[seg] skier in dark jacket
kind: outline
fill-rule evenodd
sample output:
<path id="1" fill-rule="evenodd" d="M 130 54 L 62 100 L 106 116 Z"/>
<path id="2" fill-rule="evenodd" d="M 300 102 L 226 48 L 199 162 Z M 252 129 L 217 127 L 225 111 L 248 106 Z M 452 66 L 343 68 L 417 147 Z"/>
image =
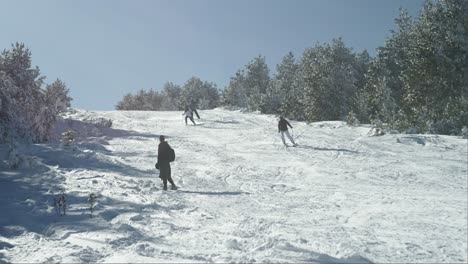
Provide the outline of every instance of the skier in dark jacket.
<path id="1" fill-rule="evenodd" d="M 282 141 L 285 146 L 288 146 L 285 141 L 284 135 L 286 134 L 286 135 L 293 144 L 293 146 L 297 146 L 290 134 L 289 135 L 288 127 L 293 128 L 287 120 L 282 116 L 278 117 L 280 118 L 278 124 L 278 133 L 281 133 L 281 137 Z"/>
<path id="2" fill-rule="evenodd" d="M 183 115 L 185 115 L 185 123 L 187 126 L 187 119 L 190 119 L 193 124 L 196 125 L 195 121 L 194 123 L 193 115 L 193 111 L 190 107 L 186 107 L 184 112 Z"/>
<path id="3" fill-rule="evenodd" d="M 167 190 L 167 182 L 169 181 L 172 190 L 176 190 L 177 188 L 172 179 L 171 174 L 171 168 L 170 164 L 171 160 L 171 152 L 172 152 L 171 148 L 167 142 L 166 143 L 165 138 L 162 134 L 160 137 L 160 143 L 158 147 L 158 158 L 156 166 L 160 171 L 160 176 L 159 176 L 163 181 L 163 186 L 164 184 L 163 190 Z"/>
<path id="4" fill-rule="evenodd" d="M 195 103 L 193 102 L 192 102 L 189 107 L 191 110 L 192 108 L 193 113 L 197 116 L 198 119 L 200 119 L 200 117 L 196 109 L 197 108 Z"/>

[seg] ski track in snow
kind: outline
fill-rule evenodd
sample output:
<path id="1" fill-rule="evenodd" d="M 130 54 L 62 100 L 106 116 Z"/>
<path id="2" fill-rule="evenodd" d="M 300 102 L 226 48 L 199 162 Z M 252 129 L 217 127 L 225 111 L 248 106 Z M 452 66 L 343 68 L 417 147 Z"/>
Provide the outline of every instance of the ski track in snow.
<path id="1" fill-rule="evenodd" d="M 292 122 L 294 135 L 299 143 L 298 147 L 284 147 L 277 132 L 277 120 L 272 116 L 215 109 L 200 112 L 201 117 L 196 126 L 185 124 L 179 112 L 127 112 L 123 111 L 95 112 L 79 110 L 68 116 L 77 122 L 69 122 L 79 133 L 75 150 L 59 148 L 55 143 L 35 145 L 21 151 L 31 156 L 31 169 L 9 171 L 3 163 L 0 178 L 0 262 L 218 262 L 315 262 L 319 263 L 416 262 L 467 262 L 467 140 L 449 136 L 396 134 L 379 137 L 368 137 L 369 126 L 350 127 L 341 122 L 320 122 L 307 125 L 301 122 Z M 166 134 L 169 144 L 176 150 L 176 160 L 172 165 L 173 178 L 180 189 L 176 191 L 162 191 L 162 184 L 154 167 L 157 157 L 158 136 Z M 65 189 L 69 206 L 67 216 L 57 216 L 52 205 L 51 198 Z M 84 123 L 98 117 L 113 119 L 113 128 L 91 128 Z M 90 193 L 97 193 L 97 205 L 91 218 L 87 198 Z M 0 153 L 6 153 L 7 146 L 0 146 Z"/>

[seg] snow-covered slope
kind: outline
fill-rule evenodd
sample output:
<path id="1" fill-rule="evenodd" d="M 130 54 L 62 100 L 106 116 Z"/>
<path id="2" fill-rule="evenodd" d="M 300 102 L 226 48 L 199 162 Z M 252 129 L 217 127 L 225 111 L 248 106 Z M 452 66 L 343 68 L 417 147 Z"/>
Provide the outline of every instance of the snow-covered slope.
<path id="1" fill-rule="evenodd" d="M 60 132 L 69 127 L 77 131 L 76 149 L 61 149 L 58 143 L 19 148 L 25 166 L 16 171 L 8 170 L 4 161 L 1 165 L 0 189 L 0 262 L 298 262 L 338 263 L 343 262 L 467 262 L 467 140 L 449 136 L 396 134 L 379 137 L 368 137 L 369 126 L 350 127 L 341 122 L 323 122 L 310 124 L 292 122 L 298 147 L 283 147 L 278 136 L 276 117 L 216 109 L 199 113 L 202 118 L 197 126 L 185 126 L 180 112 L 94 112 L 78 111 L 70 115 L 75 121 L 66 121 L 58 128 Z M 157 156 L 158 137 L 166 134 L 169 144 L 176 150 L 176 160 L 172 165 L 173 177 L 180 189 L 176 191 L 162 191 L 160 180 L 154 166 Z M 59 194 L 64 188 L 69 206 L 66 217 L 57 215 L 52 206 L 53 195 Z M 98 195 L 94 216 L 90 219 L 87 198 L 92 192 Z M 102 117 L 113 120 L 112 129 L 93 124 L 93 119 Z M 7 146 L 0 146 L 1 155 L 7 152 Z"/>

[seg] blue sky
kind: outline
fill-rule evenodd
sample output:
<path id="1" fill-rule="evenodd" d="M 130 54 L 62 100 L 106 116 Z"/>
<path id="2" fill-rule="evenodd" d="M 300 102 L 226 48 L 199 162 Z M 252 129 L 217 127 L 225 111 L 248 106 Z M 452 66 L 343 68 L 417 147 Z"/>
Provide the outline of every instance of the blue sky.
<path id="1" fill-rule="evenodd" d="M 270 73 L 274 73 L 276 65 L 287 52 L 292 51 L 298 59 L 305 48 L 314 46 L 318 42 L 328 42 L 333 38 L 342 37 L 346 45 L 357 51 L 368 50 L 371 55 L 375 55 L 375 49 L 383 44 L 399 13 L 399 7 L 405 8 L 414 16 L 418 14 L 424 0 L 117 0 L 3 0 L 1 4 L 2 10 L 0 17 L 0 49 L 7 49 L 15 42 L 23 42 L 30 48 L 33 58 L 33 64 L 39 66 L 43 75 L 47 76 L 46 82 L 51 82 L 57 78 L 63 79 L 70 89 L 73 98 L 72 107 L 93 110 L 113 110 L 116 103 L 127 93 L 143 89 L 159 89 L 168 81 L 181 85 L 192 76 L 216 83 L 220 89 L 228 84 L 230 76 L 259 54 L 265 56 L 270 68 Z"/>

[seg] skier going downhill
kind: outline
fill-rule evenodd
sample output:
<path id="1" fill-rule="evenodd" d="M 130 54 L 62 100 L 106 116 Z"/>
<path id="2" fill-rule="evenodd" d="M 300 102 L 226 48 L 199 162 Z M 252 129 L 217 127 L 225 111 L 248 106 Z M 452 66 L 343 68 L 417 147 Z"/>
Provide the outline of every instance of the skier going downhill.
<path id="1" fill-rule="evenodd" d="M 289 133 L 288 129 L 288 125 L 291 129 L 293 128 L 287 120 L 282 116 L 278 117 L 280 118 L 278 124 L 278 133 L 281 133 L 281 137 L 282 141 L 285 146 L 288 146 L 285 141 L 285 136 L 284 138 L 285 134 L 293 144 L 293 146 L 297 146 L 293 139 Z"/>
<path id="2" fill-rule="evenodd" d="M 164 185 L 163 190 L 167 190 L 167 182 L 169 181 L 172 190 L 176 190 L 177 188 L 172 179 L 171 174 L 171 169 L 170 162 L 174 161 L 175 159 L 175 153 L 174 151 L 165 140 L 165 138 L 162 134 L 160 137 L 160 143 L 158 149 L 158 159 L 156 164 L 156 168 L 160 170 L 160 176 L 159 176 L 162 180 Z"/>
<path id="3" fill-rule="evenodd" d="M 185 123 L 187 126 L 187 119 L 190 119 L 193 124 L 196 125 L 196 123 L 194 121 L 193 116 L 193 112 L 195 112 L 191 109 L 193 108 L 191 108 L 187 106 L 184 111 L 183 115 L 185 115 Z M 198 113 L 197 114 L 198 116 Z"/>
<path id="4" fill-rule="evenodd" d="M 189 108 L 190 108 L 197 117 L 199 120 L 200 118 L 200 117 L 196 108 L 197 108 L 196 105 L 196 104 L 193 100 L 190 104 Z"/>

